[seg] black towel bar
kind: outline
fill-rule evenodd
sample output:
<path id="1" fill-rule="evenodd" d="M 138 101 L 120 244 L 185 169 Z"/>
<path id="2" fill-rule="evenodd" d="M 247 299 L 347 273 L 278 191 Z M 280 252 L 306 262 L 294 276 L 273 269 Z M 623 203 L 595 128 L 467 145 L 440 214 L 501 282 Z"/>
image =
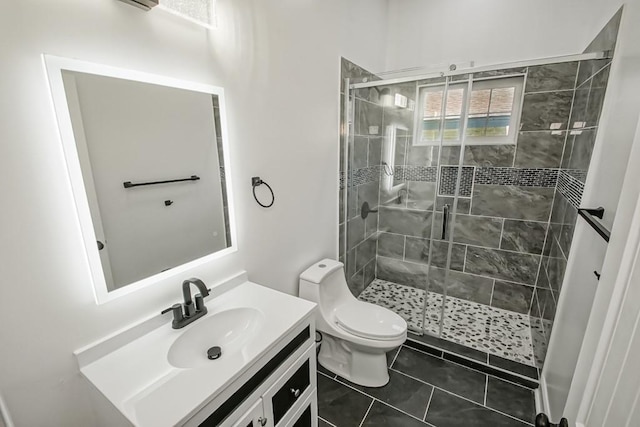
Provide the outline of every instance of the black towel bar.
<path id="1" fill-rule="evenodd" d="M 139 183 L 133 183 L 129 181 L 123 183 L 124 188 L 130 188 L 139 186 L 143 186 L 160 184 L 180 182 L 189 181 L 195 181 L 200 180 L 200 177 L 195 175 L 190 176 L 192 177 L 181 179 L 169 180 L 149 182 Z"/>

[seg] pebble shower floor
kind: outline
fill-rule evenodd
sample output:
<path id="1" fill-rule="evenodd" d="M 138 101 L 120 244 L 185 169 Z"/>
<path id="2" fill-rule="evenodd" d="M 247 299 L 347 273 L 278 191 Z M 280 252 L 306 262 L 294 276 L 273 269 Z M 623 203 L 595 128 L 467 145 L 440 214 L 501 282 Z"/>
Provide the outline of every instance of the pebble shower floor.
<path id="1" fill-rule="evenodd" d="M 445 305 L 442 338 L 501 357 L 531 366 L 537 366 L 533 349 L 529 315 L 527 315 L 447 296 Z M 421 331 L 423 327 L 423 307 L 426 291 L 382 280 L 376 278 L 360 295 L 358 299 L 391 309 L 406 320 L 410 331 Z M 438 337 L 443 298 L 440 294 L 428 292 L 424 332 Z"/>

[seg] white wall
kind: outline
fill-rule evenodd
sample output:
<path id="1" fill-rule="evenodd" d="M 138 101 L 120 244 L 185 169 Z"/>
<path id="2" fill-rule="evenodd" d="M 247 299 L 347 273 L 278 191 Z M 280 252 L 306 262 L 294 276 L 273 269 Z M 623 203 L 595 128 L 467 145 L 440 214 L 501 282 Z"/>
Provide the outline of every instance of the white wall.
<path id="1" fill-rule="evenodd" d="M 592 3 L 605 3 L 605 0 L 523 0 L 519 1 L 503 0 L 480 1 L 474 0 L 443 1 L 439 0 L 403 0 L 390 2 L 389 15 L 386 70 L 397 70 L 414 67 L 435 67 L 439 69 L 448 69 L 448 64 L 475 61 L 475 65 L 487 65 L 522 60 L 581 53 L 588 43 L 606 22 L 607 17 L 600 27 L 595 26 L 601 17 L 592 7 Z"/>
<path id="2" fill-rule="evenodd" d="M 220 28 L 211 33 L 159 11 L 146 13 L 114 0 L 60 0 L 53 2 L 27 0 L 3 3 L 0 18 L 0 93 L 0 140 L 0 179 L 2 186 L 0 269 L 3 278 L 0 288 L 0 388 L 16 426 L 100 426 L 72 355 L 72 351 L 180 299 L 179 280 L 172 280 L 97 307 L 89 285 L 89 271 L 82 255 L 82 244 L 42 61 L 43 52 L 226 87 L 228 103 L 232 166 L 239 233 L 239 252 L 192 273 L 210 282 L 246 267 L 252 279 L 289 293 L 295 292 L 297 276 L 312 261 L 337 254 L 339 57 L 343 55 L 370 69 L 381 69 L 380 46 L 384 46 L 386 2 L 367 0 L 219 0 Z M 273 210 L 261 210 L 251 198 L 250 176 L 261 175 L 277 192 Z"/>

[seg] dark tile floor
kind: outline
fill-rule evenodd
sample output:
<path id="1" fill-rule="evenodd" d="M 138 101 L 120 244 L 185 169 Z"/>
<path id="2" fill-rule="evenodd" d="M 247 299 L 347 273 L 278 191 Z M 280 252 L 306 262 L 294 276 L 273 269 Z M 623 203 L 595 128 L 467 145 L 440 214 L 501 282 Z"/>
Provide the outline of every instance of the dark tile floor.
<path id="1" fill-rule="evenodd" d="M 534 395 L 531 389 L 509 382 L 428 353 L 404 345 L 388 354 L 390 382 L 383 388 L 368 388 L 353 384 L 318 366 L 318 404 L 319 426 L 352 427 L 416 426 L 459 427 L 531 426 L 535 417 Z"/>

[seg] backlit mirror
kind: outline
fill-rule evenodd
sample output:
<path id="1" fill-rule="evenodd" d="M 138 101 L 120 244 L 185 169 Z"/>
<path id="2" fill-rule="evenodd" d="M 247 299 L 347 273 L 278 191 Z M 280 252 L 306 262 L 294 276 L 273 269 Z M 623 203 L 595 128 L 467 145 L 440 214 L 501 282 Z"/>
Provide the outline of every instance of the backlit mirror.
<path id="1" fill-rule="evenodd" d="M 223 92 L 221 88 L 61 58 L 45 56 L 46 64 L 65 154 L 98 303 L 186 270 L 211 259 L 232 252 L 235 240 L 229 193 L 227 149 Z"/>

